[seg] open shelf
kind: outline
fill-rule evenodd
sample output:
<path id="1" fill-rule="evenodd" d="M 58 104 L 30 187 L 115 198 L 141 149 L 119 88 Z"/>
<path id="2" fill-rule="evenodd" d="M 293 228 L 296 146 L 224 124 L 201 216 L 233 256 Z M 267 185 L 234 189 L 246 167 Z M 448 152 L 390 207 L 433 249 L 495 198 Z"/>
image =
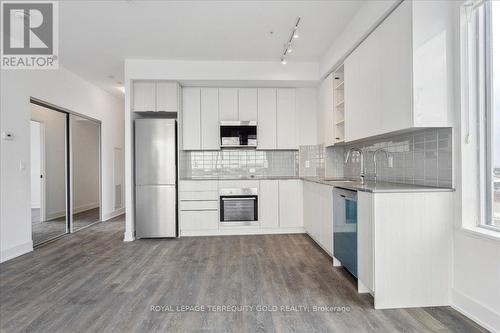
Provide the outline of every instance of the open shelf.
<path id="1" fill-rule="evenodd" d="M 344 106 L 344 67 L 342 64 L 340 67 L 335 70 L 333 74 L 334 80 L 334 107 L 333 111 L 334 133 L 334 144 L 339 144 L 345 142 L 345 132 L 344 125 L 345 123 Z"/>

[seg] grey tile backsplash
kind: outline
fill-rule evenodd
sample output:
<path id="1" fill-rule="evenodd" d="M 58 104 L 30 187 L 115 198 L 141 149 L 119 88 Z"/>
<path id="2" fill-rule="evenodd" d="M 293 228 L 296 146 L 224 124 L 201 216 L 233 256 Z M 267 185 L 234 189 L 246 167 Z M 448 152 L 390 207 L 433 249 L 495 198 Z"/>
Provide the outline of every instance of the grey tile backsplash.
<path id="1" fill-rule="evenodd" d="M 419 130 L 409 133 L 388 136 L 382 139 L 367 141 L 358 144 L 327 148 L 320 146 L 301 146 L 299 152 L 300 157 L 299 170 L 302 177 L 310 177 L 355 178 L 359 176 L 360 170 L 359 156 L 354 152 L 348 163 L 344 164 L 346 153 L 352 147 L 362 148 L 365 153 L 365 173 L 368 180 L 374 180 L 374 169 L 373 154 L 376 149 L 383 148 L 388 152 L 393 161 L 392 168 L 388 162 L 384 153 L 377 154 L 377 179 L 383 181 L 433 186 L 451 187 L 453 174 L 452 165 L 452 128 L 435 128 Z"/>
<path id="2" fill-rule="evenodd" d="M 179 170 L 181 178 L 201 177 L 242 176 L 275 176 L 294 177 L 298 176 L 298 151 L 266 151 L 235 149 L 230 150 L 225 149 L 220 151 L 181 151 L 179 155 L 179 162 L 180 166 Z"/>

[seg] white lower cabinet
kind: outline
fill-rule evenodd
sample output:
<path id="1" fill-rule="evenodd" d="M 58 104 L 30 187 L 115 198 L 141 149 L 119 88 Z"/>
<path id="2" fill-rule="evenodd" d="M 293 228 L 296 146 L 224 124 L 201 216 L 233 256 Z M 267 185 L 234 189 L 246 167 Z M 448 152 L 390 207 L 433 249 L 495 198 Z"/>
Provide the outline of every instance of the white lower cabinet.
<path id="1" fill-rule="evenodd" d="M 218 230 L 218 210 L 204 211 L 203 210 L 197 211 L 191 211 L 189 210 L 185 211 L 181 210 L 179 214 L 180 219 L 180 229 L 182 235 L 182 231 L 208 230 Z"/>
<path id="2" fill-rule="evenodd" d="M 210 180 L 195 181 L 195 180 L 179 181 L 179 201 L 178 205 L 179 209 L 179 228 L 181 236 L 194 235 L 205 232 L 207 233 L 217 231 L 219 226 L 219 203 L 218 182 Z"/>
<path id="3" fill-rule="evenodd" d="M 179 227 L 181 236 L 228 235 L 255 234 L 303 233 L 303 210 L 302 187 L 303 181 L 299 179 L 274 180 L 270 179 L 257 180 L 180 180 L 179 185 Z M 219 191 L 223 189 L 233 189 L 235 188 L 256 188 L 258 192 L 258 225 L 246 226 L 220 226 L 220 212 Z"/>
<path id="4" fill-rule="evenodd" d="M 260 183 L 259 208 L 259 219 L 261 228 L 279 228 L 279 185 L 278 180 L 261 180 Z"/>
<path id="5" fill-rule="evenodd" d="M 279 180 L 279 224 L 281 228 L 303 227 L 303 217 L 302 186 L 302 180 L 291 179 L 289 180 Z"/>
<path id="6" fill-rule="evenodd" d="M 374 212 L 373 201 L 373 194 L 365 192 L 357 192 L 357 215 L 358 219 L 357 228 L 357 236 L 358 240 L 357 244 L 358 262 L 357 270 L 358 274 L 358 292 L 362 293 L 366 292 L 373 293 L 374 289 L 373 244 L 373 216 Z"/>
<path id="7" fill-rule="evenodd" d="M 321 245 L 329 254 L 333 254 L 333 188 L 328 185 L 319 185 L 319 209 L 321 221 L 320 230 L 319 240 Z"/>
<path id="8" fill-rule="evenodd" d="M 453 219 L 452 212 L 453 192 L 389 193 L 372 193 L 358 192 L 358 292 L 372 292 L 374 296 L 374 308 L 379 309 L 435 306 L 449 305 L 449 286 L 451 275 L 451 240 Z"/>
<path id="9" fill-rule="evenodd" d="M 303 217 L 305 230 L 317 244 L 321 246 L 329 255 L 333 255 L 333 187 L 328 185 L 324 185 L 312 182 L 305 181 L 303 191 Z"/>

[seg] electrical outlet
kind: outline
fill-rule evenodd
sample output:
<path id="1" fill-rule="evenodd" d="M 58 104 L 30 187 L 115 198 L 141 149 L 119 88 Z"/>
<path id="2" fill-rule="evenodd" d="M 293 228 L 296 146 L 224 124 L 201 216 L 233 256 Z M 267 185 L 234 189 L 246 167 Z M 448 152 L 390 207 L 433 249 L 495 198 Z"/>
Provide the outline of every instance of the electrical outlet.
<path id="1" fill-rule="evenodd" d="M 255 168 L 250 168 L 249 171 L 251 173 L 255 173 Z"/>

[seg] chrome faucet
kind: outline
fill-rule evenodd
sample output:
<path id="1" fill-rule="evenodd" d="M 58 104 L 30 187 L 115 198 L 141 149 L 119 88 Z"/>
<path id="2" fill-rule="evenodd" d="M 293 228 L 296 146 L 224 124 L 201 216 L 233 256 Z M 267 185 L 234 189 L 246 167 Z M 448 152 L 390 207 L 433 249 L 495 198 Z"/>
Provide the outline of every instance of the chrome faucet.
<path id="1" fill-rule="evenodd" d="M 388 151 L 383 148 L 378 148 L 380 149 L 376 149 L 373 154 L 374 172 L 374 180 L 376 183 L 377 179 L 377 153 L 380 152 L 384 152 L 386 157 L 386 159 L 388 162 L 389 164 L 389 159 L 390 159 Z"/>
<path id="2" fill-rule="evenodd" d="M 365 182 L 365 173 L 364 156 L 363 151 L 359 148 L 350 148 L 345 159 L 345 162 L 343 163 L 347 164 L 351 155 L 352 152 L 355 151 L 359 153 L 360 157 L 360 176 L 359 176 L 361 184 L 364 184 Z"/>

